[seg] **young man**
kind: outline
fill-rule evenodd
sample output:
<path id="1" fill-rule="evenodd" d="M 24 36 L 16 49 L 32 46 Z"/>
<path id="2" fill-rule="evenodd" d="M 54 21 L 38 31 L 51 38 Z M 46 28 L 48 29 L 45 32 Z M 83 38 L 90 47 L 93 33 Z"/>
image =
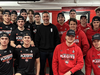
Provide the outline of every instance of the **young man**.
<path id="1" fill-rule="evenodd" d="M 67 23 L 65 23 L 65 18 L 63 13 L 61 11 L 59 14 L 58 12 L 57 21 L 58 23 L 56 25 L 57 28 L 61 39 L 62 34 L 69 29 L 69 27 Z"/>
<path id="2" fill-rule="evenodd" d="M 10 11 L 9 10 L 5 10 L 3 13 L 3 22 L 0 23 L 0 33 L 5 32 L 10 35 L 11 35 L 11 32 L 15 29 L 17 28 L 12 24 L 10 23 L 11 15 Z"/>
<path id="3" fill-rule="evenodd" d="M 75 18 L 76 20 L 76 10 L 75 9 L 71 9 L 69 13 L 70 18 Z M 78 24 L 77 25 L 81 24 L 80 23 L 80 21 L 78 19 L 77 22 Z M 65 22 L 67 23 L 68 24 L 69 24 L 69 20 Z"/>
<path id="4" fill-rule="evenodd" d="M 20 15 L 24 17 L 25 23 L 24 25 L 25 29 L 29 30 L 33 36 L 32 40 L 34 37 L 32 24 L 28 21 L 26 21 L 27 18 L 27 10 L 25 9 L 21 9 L 20 11 Z M 31 12 L 28 13 L 29 14 L 31 14 Z M 32 14 L 33 14 L 33 13 L 32 12 Z"/>
<path id="5" fill-rule="evenodd" d="M 53 54 L 53 62 L 52 63 L 53 75 L 85 75 L 81 72 L 81 68 L 82 69 L 84 64 L 82 51 L 81 50 L 74 42 L 75 38 L 75 31 L 73 30 L 68 30 L 68 31 L 65 38 L 66 40 L 66 41 L 56 46 L 56 47 Z"/>
<path id="6" fill-rule="evenodd" d="M 92 40 L 93 46 L 92 47 L 88 52 L 86 57 L 85 64 L 86 65 L 85 68 L 85 73 L 86 71 L 85 75 L 91 75 L 91 72 L 93 68 L 94 75 L 100 75 L 100 34 L 96 33 L 98 34 L 96 34 L 92 36 Z"/>
<path id="7" fill-rule="evenodd" d="M 69 29 L 70 29 L 74 30 L 76 35 L 75 36 L 75 41 L 74 42 L 81 48 L 83 52 L 83 56 L 85 56 L 89 48 L 89 44 L 86 36 L 84 32 L 78 27 L 77 26 L 77 20 L 74 18 L 70 18 L 69 21 Z M 66 41 L 65 38 L 67 31 L 64 33 L 63 34 L 61 38 L 61 42 L 65 42 Z"/>
<path id="8" fill-rule="evenodd" d="M 31 9 L 29 9 L 27 15 L 28 13 L 29 21 L 26 21 L 29 23 L 33 25 L 34 23 L 35 25 L 34 17 L 33 19 L 34 15 L 34 11 Z"/>
<path id="9" fill-rule="evenodd" d="M 35 24 L 33 24 L 33 32 L 35 37 L 36 32 L 38 27 L 40 27 L 42 23 L 41 22 L 41 18 L 39 13 L 37 11 L 34 15 L 35 20 Z"/>
<path id="10" fill-rule="evenodd" d="M 25 21 L 24 22 L 24 17 L 20 16 L 17 17 L 17 22 L 18 28 L 17 26 L 16 30 L 12 31 L 10 38 L 10 45 L 15 48 L 21 48 L 22 46 L 21 45 L 23 44 L 22 40 L 22 36 L 25 31 L 29 31 L 27 32 L 32 33 L 30 31 L 25 29 L 24 27 Z M 14 64 L 15 66 L 15 73 L 18 65 L 17 57 Z M 31 40 L 31 46 L 35 45 L 34 44 L 33 40 L 32 42 Z"/>
<path id="11" fill-rule="evenodd" d="M 0 9 L 0 22 L 3 22 L 3 9 Z"/>
<path id="12" fill-rule="evenodd" d="M 99 7 L 95 9 L 96 15 L 96 16 L 100 17 L 100 7 Z"/>
<path id="13" fill-rule="evenodd" d="M 87 16 L 85 15 L 81 15 L 80 19 L 80 23 L 82 23 L 78 26 L 80 27 L 82 31 L 86 32 L 87 30 L 91 28 L 90 24 L 88 23 L 87 22 Z"/>
<path id="14" fill-rule="evenodd" d="M 14 9 L 11 13 L 11 19 L 10 23 L 14 25 L 14 27 L 15 25 L 17 29 L 16 18 L 17 20 L 17 13 Z"/>
<path id="15" fill-rule="evenodd" d="M 90 44 L 90 47 L 92 47 L 92 36 L 97 33 L 100 33 L 100 17 L 96 16 L 94 16 L 92 20 L 91 27 L 91 28 L 86 31 L 86 35 Z"/>
<path id="16" fill-rule="evenodd" d="M 47 57 L 48 58 L 50 70 L 49 75 L 53 75 L 52 68 L 52 58 L 54 49 L 56 45 L 60 43 L 59 34 L 57 29 L 55 25 L 54 25 L 49 22 L 50 18 L 50 16 L 49 12 L 45 11 L 42 13 L 43 25 L 42 23 L 40 27 L 38 27 L 35 37 L 35 41 L 36 47 L 38 47 L 40 51 L 40 75 L 45 75 L 44 70 Z"/>
<path id="17" fill-rule="evenodd" d="M 12 52 L 13 54 L 13 48 L 10 46 L 8 46 L 9 40 L 9 35 L 8 34 L 3 32 L 3 33 L 0 34 L 0 75 L 13 75 L 13 57 Z"/>
<path id="18" fill-rule="evenodd" d="M 40 67 L 40 56 L 38 48 L 34 47 L 31 47 L 30 42 L 31 44 L 31 34 L 28 32 L 24 32 L 23 35 L 23 40 L 22 38 L 23 42 L 22 48 L 19 48 L 15 51 L 18 51 L 15 53 L 19 55 L 17 56 L 18 58 L 18 62 L 19 64 L 17 69 L 17 73 L 14 75 L 20 75 L 18 74 L 25 75 L 35 75 L 34 70 L 34 68 L 35 60 L 37 64 L 36 69 L 37 69 L 36 72 L 37 70 L 36 75 L 39 75 Z"/>
<path id="19" fill-rule="evenodd" d="M 25 21 L 23 16 L 18 16 L 17 18 L 17 22 L 18 28 L 17 26 L 16 30 L 12 31 L 10 38 L 10 45 L 15 48 L 21 48 L 22 43 L 23 45 L 22 38 L 23 32 L 28 31 L 31 35 L 31 32 L 30 31 L 25 29 L 24 27 Z M 35 42 L 31 41 L 31 45 L 34 45 L 34 43 Z"/>

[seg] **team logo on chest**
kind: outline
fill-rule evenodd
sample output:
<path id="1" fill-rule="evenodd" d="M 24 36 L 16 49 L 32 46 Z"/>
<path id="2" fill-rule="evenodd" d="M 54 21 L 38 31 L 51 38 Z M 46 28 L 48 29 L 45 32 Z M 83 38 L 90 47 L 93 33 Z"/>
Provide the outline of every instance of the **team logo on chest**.
<path id="1" fill-rule="evenodd" d="M 24 54 L 24 53 L 20 55 L 21 59 L 24 59 L 26 63 L 27 61 L 28 63 L 29 59 L 32 59 L 33 55 L 34 54 L 30 53 Z"/>
<path id="2" fill-rule="evenodd" d="M 74 49 L 72 52 L 73 53 L 75 53 Z"/>
<path id="3" fill-rule="evenodd" d="M 70 61 L 66 60 L 65 63 L 68 64 L 69 62 Z"/>
<path id="4" fill-rule="evenodd" d="M 50 31 L 53 32 L 53 28 L 51 28 Z"/>
<path id="5" fill-rule="evenodd" d="M 12 59 L 13 55 L 11 54 L 7 55 L 6 55 L 0 58 L 0 60 L 3 62 L 7 62 L 5 63 L 9 64 L 11 59 Z"/>
<path id="6" fill-rule="evenodd" d="M 12 27 L 9 29 L 12 30 Z"/>
<path id="7" fill-rule="evenodd" d="M 8 26 L 5 27 L 8 28 Z"/>

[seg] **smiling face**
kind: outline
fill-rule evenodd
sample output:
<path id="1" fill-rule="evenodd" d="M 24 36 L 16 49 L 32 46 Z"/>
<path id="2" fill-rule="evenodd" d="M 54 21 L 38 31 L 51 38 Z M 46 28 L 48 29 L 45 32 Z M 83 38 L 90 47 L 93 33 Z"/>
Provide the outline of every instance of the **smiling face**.
<path id="1" fill-rule="evenodd" d="M 5 23 L 9 23 L 11 18 L 11 15 L 7 14 L 4 14 L 3 16 L 3 20 Z"/>
<path id="2" fill-rule="evenodd" d="M 26 21 L 27 18 L 27 13 L 26 12 L 22 12 L 21 15 L 22 16 L 23 16 Z"/>
<path id="3" fill-rule="evenodd" d="M 35 22 L 38 23 L 39 23 L 41 18 L 40 15 L 35 15 Z"/>
<path id="4" fill-rule="evenodd" d="M 65 23 L 64 22 L 65 18 L 63 16 L 59 16 L 58 19 L 59 24 Z"/>
<path id="5" fill-rule="evenodd" d="M 100 27 L 100 21 L 93 21 L 93 28 L 95 29 Z"/>
<path id="6" fill-rule="evenodd" d="M 73 43 L 75 39 L 76 38 L 72 35 L 68 35 L 70 36 L 66 36 L 65 38 L 68 43 Z"/>
<path id="7" fill-rule="evenodd" d="M 4 46 L 8 45 L 9 41 L 9 38 L 7 37 L 1 37 L 0 40 L 1 45 Z"/>
<path id="8" fill-rule="evenodd" d="M 31 42 L 31 37 L 29 36 L 24 36 L 22 40 L 24 43 L 24 44 L 29 45 Z"/>
<path id="9" fill-rule="evenodd" d="M 16 21 L 17 15 L 15 14 L 11 14 L 11 19 L 12 21 Z"/>
<path id="10" fill-rule="evenodd" d="M 77 25 L 76 22 L 72 21 L 70 21 L 69 26 L 69 28 L 75 31 L 77 29 Z"/>
<path id="11" fill-rule="evenodd" d="M 83 16 L 80 20 L 81 24 L 86 24 L 87 23 L 87 19 L 84 17 Z"/>
<path id="12" fill-rule="evenodd" d="M 97 49 L 100 48 L 100 40 L 94 40 L 93 42 L 93 46 Z"/>
<path id="13" fill-rule="evenodd" d="M 42 16 L 43 22 L 45 24 L 49 24 L 50 15 L 48 13 L 44 13 Z"/>

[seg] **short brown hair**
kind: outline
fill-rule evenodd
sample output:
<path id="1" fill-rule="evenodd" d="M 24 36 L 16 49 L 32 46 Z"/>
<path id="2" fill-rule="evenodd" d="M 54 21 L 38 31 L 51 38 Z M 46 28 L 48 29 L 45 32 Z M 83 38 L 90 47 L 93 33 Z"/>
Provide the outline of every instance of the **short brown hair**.
<path id="1" fill-rule="evenodd" d="M 29 14 L 29 12 L 33 12 L 32 13 L 34 16 L 34 11 L 31 9 L 29 9 L 27 14 Z"/>
<path id="2" fill-rule="evenodd" d="M 3 15 L 3 9 L 0 8 L 0 13 L 1 11 Z"/>
<path id="3" fill-rule="evenodd" d="M 72 21 L 76 23 L 77 25 L 77 20 L 74 18 L 70 18 L 69 20 L 69 24 L 70 26 L 70 21 Z"/>

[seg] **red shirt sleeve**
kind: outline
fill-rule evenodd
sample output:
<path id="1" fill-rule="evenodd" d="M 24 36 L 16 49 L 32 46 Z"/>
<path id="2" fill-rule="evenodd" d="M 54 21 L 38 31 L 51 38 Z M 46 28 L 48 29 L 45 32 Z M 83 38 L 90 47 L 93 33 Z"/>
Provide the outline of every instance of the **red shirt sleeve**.
<path id="1" fill-rule="evenodd" d="M 65 39 L 66 33 L 65 31 L 61 37 L 61 43 L 65 42 L 66 40 Z"/>
<path id="2" fill-rule="evenodd" d="M 77 71 L 82 69 L 84 64 L 82 51 L 81 50 L 78 46 L 77 49 L 77 56 L 76 57 L 77 61 L 76 59 L 77 63 L 70 71 L 73 73 L 75 73 Z"/>
<path id="3" fill-rule="evenodd" d="M 53 74 L 55 75 L 59 75 L 58 72 L 58 63 L 59 65 L 58 60 L 58 51 L 59 49 L 57 45 L 56 47 L 53 54 L 52 66 Z"/>
<path id="4" fill-rule="evenodd" d="M 82 36 L 82 46 L 83 56 L 85 56 L 86 55 L 88 50 L 89 50 L 90 46 L 88 42 L 87 38 L 84 32 L 82 31 L 81 35 L 82 34 L 81 38 Z"/>
<path id="5" fill-rule="evenodd" d="M 91 50 L 89 50 L 86 56 L 85 63 L 85 75 L 91 75 L 92 67 L 91 59 L 90 58 L 90 53 L 91 55 L 90 51 Z"/>

